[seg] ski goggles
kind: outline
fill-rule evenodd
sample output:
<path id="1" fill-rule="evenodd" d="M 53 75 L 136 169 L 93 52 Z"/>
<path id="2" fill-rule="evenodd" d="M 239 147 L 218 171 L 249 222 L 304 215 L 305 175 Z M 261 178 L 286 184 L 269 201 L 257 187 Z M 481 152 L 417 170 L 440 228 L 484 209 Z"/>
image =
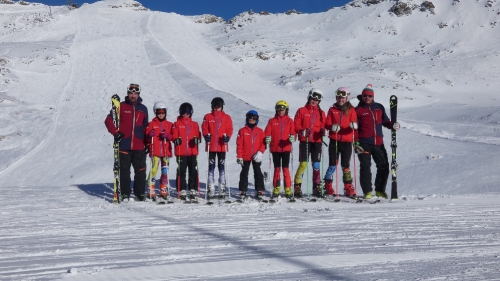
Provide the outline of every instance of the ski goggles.
<path id="1" fill-rule="evenodd" d="M 286 110 L 286 107 L 282 105 L 279 105 L 275 107 L 275 110 L 278 111 Z"/>
<path id="2" fill-rule="evenodd" d="M 180 112 L 180 115 L 187 114 L 192 114 L 192 111 L 188 108 L 184 108 L 186 109 L 182 109 L 178 112 Z"/>
<path id="3" fill-rule="evenodd" d="M 140 93 L 141 89 L 139 85 L 137 84 L 130 84 L 127 90 L 129 92 L 133 92 Z"/>
<path id="4" fill-rule="evenodd" d="M 341 97 L 346 98 L 349 94 L 348 92 L 344 91 L 337 91 L 336 94 L 337 97 Z"/>
<path id="5" fill-rule="evenodd" d="M 256 121 L 260 118 L 259 117 L 258 115 L 249 113 L 249 114 L 246 115 L 247 120 L 248 119 L 251 119 Z"/>
<path id="6" fill-rule="evenodd" d="M 320 101 L 322 100 L 322 95 L 319 93 L 315 92 L 313 93 L 309 96 L 313 99 Z"/>
<path id="7" fill-rule="evenodd" d="M 159 109 L 155 111 L 157 112 L 156 113 L 157 115 L 162 114 L 166 114 L 166 110 L 164 109 Z"/>

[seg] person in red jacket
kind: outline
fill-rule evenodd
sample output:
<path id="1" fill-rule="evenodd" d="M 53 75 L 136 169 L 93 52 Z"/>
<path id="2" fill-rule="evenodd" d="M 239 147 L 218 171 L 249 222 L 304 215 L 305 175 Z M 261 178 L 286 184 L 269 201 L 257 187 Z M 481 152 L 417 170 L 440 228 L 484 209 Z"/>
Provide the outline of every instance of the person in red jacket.
<path id="1" fill-rule="evenodd" d="M 266 148 L 265 145 L 265 135 L 263 130 L 257 126 L 259 118 L 258 112 L 254 110 L 250 110 L 246 115 L 246 125 L 238 131 L 236 143 L 237 143 L 237 163 L 242 166 L 239 183 L 240 199 L 246 199 L 247 195 L 246 193 L 248 188 L 248 173 L 251 164 L 253 166 L 254 176 L 254 184 L 256 192 L 255 196 L 257 200 L 262 200 L 264 195 L 264 178 L 261 169 L 261 165 L 263 154 Z"/>
<path id="2" fill-rule="evenodd" d="M 224 101 L 221 97 L 216 97 L 211 101 L 212 112 L 205 115 L 202 124 L 202 135 L 204 136 L 206 144 L 205 151 L 209 152 L 208 180 L 207 184 L 210 198 L 214 198 L 214 176 L 216 157 L 218 158 L 219 181 L 219 195 L 224 198 L 226 194 L 225 189 L 226 185 L 225 172 L 225 165 L 226 153 L 228 150 L 228 143 L 233 133 L 233 125 L 231 117 L 223 111 Z"/>
<path id="3" fill-rule="evenodd" d="M 356 192 L 352 186 L 352 178 L 350 170 L 350 161 L 352 153 L 352 147 L 354 139 L 354 130 L 357 129 L 357 118 L 355 109 L 349 101 L 350 95 L 350 90 L 346 87 L 339 87 L 336 92 L 336 103 L 329 109 L 325 125 L 325 129 L 329 130 L 329 136 L 330 140 L 329 147 L 329 166 L 324 177 L 326 193 L 328 195 L 336 195 L 332 185 L 333 179 L 333 175 L 337 168 L 339 153 L 341 157 L 341 165 L 343 174 L 344 190 L 344 195 L 348 197 L 356 197 Z"/>
<path id="4" fill-rule="evenodd" d="M 145 201 L 146 169 L 146 160 L 147 148 L 145 145 L 145 129 L 148 124 L 148 111 L 146 106 L 142 104 L 142 100 L 140 96 L 141 87 L 137 84 L 130 84 L 127 89 L 127 95 L 124 102 L 120 102 L 119 119 L 119 129 L 114 126 L 111 112 L 106 118 L 105 122 L 108 132 L 114 136 L 115 141 L 119 142 L 120 164 L 120 190 L 122 201 L 126 202 L 130 200 L 131 185 L 130 169 L 133 165 L 134 173 L 134 194 L 137 200 L 141 201 Z"/>
<path id="5" fill-rule="evenodd" d="M 370 83 L 363 90 L 361 95 L 357 97 L 360 102 L 356 108 L 358 123 L 358 130 L 355 130 L 355 150 L 358 155 L 360 163 L 360 184 L 364 194 L 364 199 L 369 199 L 373 197 L 372 190 L 371 157 L 373 158 L 377 169 L 375 181 L 375 189 L 377 197 L 388 198 L 385 191 L 389 173 L 389 165 L 387 152 L 383 143 L 383 137 L 382 126 L 390 129 L 399 130 L 400 125 L 397 122 L 392 126 L 389 118 L 386 113 L 384 106 L 379 103 L 374 102 L 374 92 Z"/>
<path id="6" fill-rule="evenodd" d="M 173 123 L 167 121 L 167 108 L 164 102 L 159 101 L 154 104 L 153 109 L 155 113 L 156 117 L 151 121 L 146 129 L 146 134 L 149 138 L 149 149 L 151 161 L 151 171 L 147 180 L 149 192 L 149 198 L 156 200 L 155 182 L 156 183 L 155 178 L 161 162 L 160 193 L 160 197 L 166 200 L 168 195 L 167 189 L 168 181 L 168 171 L 169 161 L 172 156 L 171 137 Z"/>
<path id="7" fill-rule="evenodd" d="M 199 182 L 197 160 L 198 150 L 198 146 L 201 142 L 201 135 L 198 123 L 192 120 L 193 108 L 191 104 L 187 103 L 182 103 L 179 108 L 179 116 L 173 125 L 172 130 L 172 138 L 175 145 L 174 152 L 177 157 L 178 166 L 177 173 L 177 188 L 181 200 L 186 200 L 187 193 L 185 189 L 186 185 L 186 170 L 189 174 L 188 187 L 190 192 L 189 196 L 191 200 L 198 200 L 198 191 Z"/>
<path id="8" fill-rule="evenodd" d="M 278 197 L 281 189 L 280 182 L 281 168 L 283 168 L 283 174 L 285 189 L 285 195 L 288 199 L 292 197 L 290 170 L 289 172 L 290 155 L 292 150 L 292 144 L 295 139 L 295 130 L 294 121 L 288 116 L 289 106 L 287 102 L 283 100 L 281 100 L 276 103 L 275 108 L 276 112 L 275 116 L 269 120 L 265 130 L 266 142 L 269 146 L 270 152 L 272 155 L 274 167 L 273 186 L 273 197 Z"/>
<path id="9" fill-rule="evenodd" d="M 326 119 L 325 112 L 321 109 L 319 105 L 323 97 L 322 91 L 312 88 L 308 95 L 308 103 L 303 107 L 298 109 L 294 117 L 295 129 L 299 137 L 300 142 L 299 147 L 299 166 L 295 175 L 294 194 L 295 197 L 302 197 L 301 185 L 302 183 L 302 177 L 307 167 L 307 162 L 310 153 L 313 170 L 313 195 L 318 197 L 322 196 L 321 185 L 321 177 L 320 170 L 322 138 L 326 133 L 324 126 Z"/>

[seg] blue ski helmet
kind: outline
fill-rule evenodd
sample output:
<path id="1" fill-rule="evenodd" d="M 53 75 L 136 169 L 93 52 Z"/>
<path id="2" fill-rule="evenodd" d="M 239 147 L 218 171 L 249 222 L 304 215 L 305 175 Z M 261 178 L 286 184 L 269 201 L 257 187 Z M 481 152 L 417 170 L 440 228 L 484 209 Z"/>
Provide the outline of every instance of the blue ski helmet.
<path id="1" fill-rule="evenodd" d="M 248 120 L 251 119 L 256 120 L 255 126 L 256 125 L 258 125 L 259 119 L 259 115 L 257 111 L 255 110 L 251 110 L 247 112 L 246 117 L 246 125 L 250 125 L 249 124 Z"/>

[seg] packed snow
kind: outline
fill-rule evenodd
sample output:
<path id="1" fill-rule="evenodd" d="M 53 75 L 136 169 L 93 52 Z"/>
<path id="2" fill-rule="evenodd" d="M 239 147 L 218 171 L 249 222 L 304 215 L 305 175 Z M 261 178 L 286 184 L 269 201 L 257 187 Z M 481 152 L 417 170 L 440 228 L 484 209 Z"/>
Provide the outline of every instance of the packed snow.
<path id="1" fill-rule="evenodd" d="M 0 203 L 0 280 L 399 280 L 499 280 L 500 219 L 498 160 L 500 156 L 500 103 L 497 91 L 500 87 L 500 2 L 493 0 L 432 0 L 434 8 L 424 9 L 420 1 L 408 0 L 405 13 L 392 12 L 396 1 L 355 1 L 319 14 L 261 14 L 244 12 L 227 22 L 202 23 L 206 15 L 192 17 L 149 10 L 136 1 L 106 0 L 71 10 L 64 6 L 0 4 Z M 218 95 L 225 100 L 224 110 L 232 116 L 236 131 L 244 125 L 245 113 L 253 108 L 259 112 L 261 128 L 274 113 L 274 104 L 282 98 L 289 102 L 291 115 L 307 102 L 307 93 L 313 86 L 327 94 L 320 106 L 326 111 L 333 102 L 337 87 L 350 87 L 352 103 L 357 106 L 357 96 L 368 83 L 373 84 L 376 101 L 388 108 L 390 95 L 399 96 L 398 167 L 399 200 L 373 204 L 323 201 L 287 203 L 284 198 L 271 205 L 252 200 L 243 204 L 158 204 L 147 202 L 112 203 L 113 157 L 112 140 L 103 123 L 110 109 L 113 93 L 124 98 L 128 83 L 139 83 L 142 89 L 141 95 L 152 116 L 153 103 L 161 100 L 168 104 L 168 120 L 175 120 L 180 103 L 189 102 L 194 106 L 193 119 L 199 123 L 210 108 L 210 101 Z M 231 139 L 228 157 L 229 184 L 236 195 L 240 169 L 235 160 L 235 138 Z M 201 190 L 204 195 L 207 170 L 206 152 L 199 154 Z M 172 161 L 169 174 L 170 184 L 174 185 L 176 164 Z M 262 170 L 267 171 L 269 165 L 266 152 Z M 390 131 L 385 129 L 385 143 L 390 144 Z M 293 167 L 297 168 L 299 155 L 295 152 Z"/>

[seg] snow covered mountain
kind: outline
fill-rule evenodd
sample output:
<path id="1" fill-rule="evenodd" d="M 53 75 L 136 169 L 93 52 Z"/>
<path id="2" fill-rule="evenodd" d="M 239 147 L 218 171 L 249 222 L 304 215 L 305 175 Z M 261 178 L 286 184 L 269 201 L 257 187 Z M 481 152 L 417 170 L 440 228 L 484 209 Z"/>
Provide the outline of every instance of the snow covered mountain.
<path id="1" fill-rule="evenodd" d="M 136 1 L 104 0 L 75 9 L 34 4 L 0 4 L 0 200 L 3 204 L 0 235 L 1 260 L 0 279 L 53 279 L 73 267 L 84 268 L 84 273 L 96 273 L 104 269 L 169 264 L 178 278 L 227 280 L 251 276 L 255 279 L 343 279 L 370 280 L 376 278 L 400 280 L 416 277 L 432 262 L 437 262 L 434 275 L 462 279 L 462 270 L 474 254 L 468 250 L 472 239 L 463 238 L 471 232 L 490 249 L 475 245 L 483 264 L 495 263 L 494 248 L 498 249 L 498 232 L 492 231 L 499 223 L 486 224 L 500 212 L 494 199 L 482 199 L 488 194 L 499 195 L 500 176 L 497 172 L 500 156 L 500 103 L 497 91 L 500 87 L 500 3 L 496 0 L 441 0 L 425 1 L 359 0 L 318 14 L 262 14 L 245 12 L 226 22 L 205 23 L 206 15 L 190 17 L 148 10 Z M 128 83 L 139 83 L 142 88 L 141 96 L 151 112 L 155 101 L 162 100 L 168 104 L 168 120 L 174 120 L 180 103 L 188 101 L 194 105 L 194 120 L 199 122 L 210 109 L 210 99 L 220 95 L 226 102 L 225 111 L 232 116 L 237 130 L 244 124 L 244 114 L 251 109 L 258 110 L 264 125 L 273 114 L 274 103 L 282 98 L 290 102 L 292 114 L 306 102 L 306 94 L 312 87 L 321 89 L 326 95 L 320 106 L 326 110 L 334 101 L 334 92 L 340 86 L 350 87 L 353 105 L 357 104 L 356 96 L 369 82 L 374 86 L 375 100 L 388 107 L 389 95 L 399 96 L 398 181 L 404 204 L 387 204 L 380 208 L 363 206 L 297 205 L 218 207 L 209 210 L 179 205 L 161 209 L 144 205 L 116 206 L 109 204 L 109 185 L 112 180 L 112 139 L 103 124 L 113 93 L 124 97 Z M 212 242 L 199 239 L 187 250 L 164 245 L 168 256 L 161 254 L 153 241 L 143 241 L 144 229 L 136 230 L 133 225 L 149 227 L 166 216 L 169 224 L 150 233 L 154 237 L 165 237 L 169 242 L 190 235 L 207 235 Z M 240 247 L 252 256 L 251 266 L 264 267 L 256 260 L 271 256 L 278 259 L 268 263 L 270 271 L 240 270 L 233 275 L 211 269 L 194 271 L 195 277 L 182 264 L 196 259 L 200 266 L 243 266 L 246 262 L 237 262 Z M 419 239 L 407 240 L 408 233 L 427 223 L 436 225 L 421 232 L 437 244 L 459 237 L 464 239 L 450 245 L 461 250 L 459 259 L 442 247 L 435 255 L 415 257 L 414 251 L 432 252 L 431 248 L 417 246 Z M 366 213 L 373 213 L 381 220 L 373 227 L 394 228 L 387 236 L 385 263 L 374 265 L 371 254 L 381 254 L 364 243 L 382 245 L 385 240 L 371 237 L 378 230 L 365 228 L 375 222 Z M 236 190 L 240 169 L 235 163 L 235 140 L 231 140 L 228 165 L 231 187 Z M 124 241 L 133 241 L 131 252 L 114 253 L 114 262 L 107 260 L 106 253 L 128 244 L 113 245 L 117 232 Z M 265 222 L 281 230 L 239 222 L 257 214 Z M 499 267 L 491 266 L 484 272 L 469 272 L 473 279 L 489 279 Z M 348 239 L 330 240 L 333 229 L 346 236 L 355 235 L 352 251 L 342 246 L 353 242 Z M 261 245 L 255 240 L 262 235 L 272 249 L 262 255 L 255 254 Z M 208 225 L 220 222 L 226 216 L 227 231 L 222 235 Z M 324 255 L 337 255 L 339 250 L 349 256 L 322 263 Z M 271 244 L 283 238 L 295 246 L 283 249 Z M 140 277 L 132 270 L 117 276 L 122 279 L 136 280 Z M 358 269 L 366 265 L 375 266 L 375 273 L 359 275 Z M 63 231 L 76 238 L 60 238 L 61 246 L 51 244 Z M 463 224 L 441 218 L 460 213 Z M 454 260 L 453 269 L 446 270 L 444 259 Z M 88 275 L 70 274 L 73 279 L 90 280 Z M 340 273 L 317 268 L 333 268 L 340 263 Z M 407 271 L 393 272 L 401 263 L 408 267 Z M 248 233 L 255 234 L 246 243 L 239 241 Z M 201 152 L 198 163 L 207 163 L 206 155 Z M 387 212 L 402 213 L 401 217 L 386 217 Z M 24 199 L 36 199 L 37 204 L 26 204 Z M 149 280 L 163 280 L 159 272 Z M 173 180 L 176 167 L 174 163 L 169 176 Z M 200 175 L 206 174 L 206 167 L 200 164 Z M 19 216 L 27 219 L 27 223 L 18 223 Z M 211 250 L 199 252 L 208 243 Z M 80 252 L 94 261 L 81 259 Z M 412 266 L 415 258 L 423 263 Z M 140 273 L 153 272 L 141 267 Z M 121 226 L 120 220 L 133 224 Z M 104 281 L 109 275 L 96 276 Z M 310 263 L 298 256 L 310 257 Z M 183 235 L 172 230 L 184 229 Z M 390 134 L 386 129 L 386 144 Z"/>

